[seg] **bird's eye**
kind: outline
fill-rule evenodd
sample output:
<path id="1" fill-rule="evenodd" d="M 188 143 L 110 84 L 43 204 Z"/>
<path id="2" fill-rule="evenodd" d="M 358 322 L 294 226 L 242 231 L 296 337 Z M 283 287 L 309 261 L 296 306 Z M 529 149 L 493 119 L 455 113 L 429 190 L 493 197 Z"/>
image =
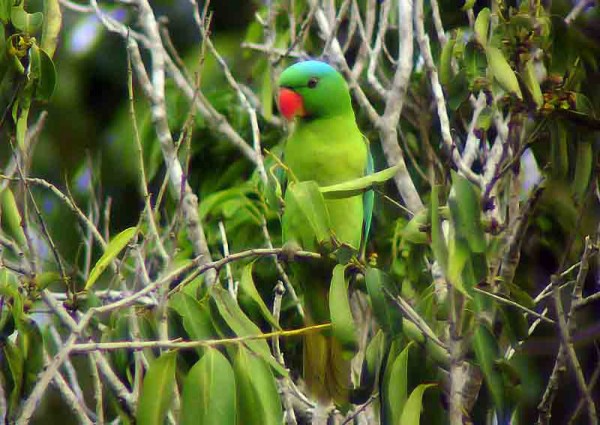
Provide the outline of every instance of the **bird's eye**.
<path id="1" fill-rule="evenodd" d="M 311 89 L 316 87 L 318 83 L 318 79 L 315 77 L 314 77 L 310 79 L 307 84 L 307 87 Z"/>

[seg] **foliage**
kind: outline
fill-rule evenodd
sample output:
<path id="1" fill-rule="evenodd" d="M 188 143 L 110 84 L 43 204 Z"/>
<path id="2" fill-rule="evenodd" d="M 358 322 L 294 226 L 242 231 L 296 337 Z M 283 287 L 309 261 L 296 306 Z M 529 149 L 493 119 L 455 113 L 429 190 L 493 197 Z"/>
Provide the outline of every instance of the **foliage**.
<path id="1" fill-rule="evenodd" d="M 7 423 L 236 423 L 240 424 L 321 423 L 321 409 L 335 423 L 433 424 L 492 423 L 598 423 L 598 317 L 600 218 L 599 172 L 600 88 L 597 84 L 600 47 L 600 8 L 591 2 L 467 1 L 460 7 L 449 1 L 380 1 L 158 2 L 76 3 L 56 0 L 0 0 L 0 158 L 0 421 Z M 290 127 L 276 113 L 277 77 L 288 64 L 312 56 L 336 65 L 349 83 L 359 125 L 370 143 L 378 173 L 325 188 L 287 176 L 282 147 Z M 301 339 L 308 332 L 324 332 L 338 339 L 346 357 L 355 359 L 350 406 L 320 406 L 303 390 Z M 364 253 L 338 243 L 331 233 L 325 200 L 373 190 L 375 197 L 374 221 Z M 295 286 L 289 263 L 333 264 L 328 300 L 332 323 L 314 324 L 304 320 L 302 285 Z M 282 208 L 297 209 L 303 228 L 302 247 L 281 246 Z"/>

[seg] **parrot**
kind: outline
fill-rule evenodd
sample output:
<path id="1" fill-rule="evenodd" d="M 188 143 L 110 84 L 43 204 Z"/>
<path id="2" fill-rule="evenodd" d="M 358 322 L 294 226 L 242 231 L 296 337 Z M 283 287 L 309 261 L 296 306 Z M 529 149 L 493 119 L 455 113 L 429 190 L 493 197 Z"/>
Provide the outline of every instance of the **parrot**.
<path id="1" fill-rule="evenodd" d="M 362 177 L 372 172 L 373 164 L 368 145 L 368 141 L 359 130 L 352 105 L 349 89 L 344 77 L 332 66 L 322 61 L 308 60 L 291 65 L 282 72 L 279 78 L 278 106 L 282 115 L 293 124 L 283 150 L 283 163 L 287 168 L 289 188 L 291 175 L 297 182 L 314 181 L 319 187 L 337 184 Z M 350 392 L 350 360 L 344 354 L 340 343 L 331 335 L 320 333 L 311 333 L 304 336 L 303 359 L 303 378 L 309 394 L 322 404 L 333 403 L 339 406 L 347 404 Z M 373 191 L 368 191 L 363 194 L 324 200 L 330 221 L 330 230 L 338 244 L 349 246 L 358 251 L 364 244 L 369 231 L 373 206 Z M 323 260 L 319 262 L 293 261 L 290 265 L 293 281 L 302 289 L 306 324 L 318 324 L 330 322 L 328 295 L 333 267 L 332 261 Z M 282 218 L 282 242 L 304 249 L 313 250 L 315 246 L 301 246 L 301 235 L 308 225 L 299 215 L 297 210 L 284 207 Z"/>

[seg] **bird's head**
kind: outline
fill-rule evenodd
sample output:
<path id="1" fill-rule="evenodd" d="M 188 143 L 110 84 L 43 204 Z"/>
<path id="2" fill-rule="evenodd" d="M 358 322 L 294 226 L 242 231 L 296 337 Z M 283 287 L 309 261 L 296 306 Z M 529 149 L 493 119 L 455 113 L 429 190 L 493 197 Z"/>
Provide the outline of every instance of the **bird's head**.
<path id="1" fill-rule="evenodd" d="M 296 117 L 312 119 L 328 117 L 351 112 L 352 106 L 347 84 L 341 74 L 328 64 L 320 61 L 311 60 L 297 63 L 284 70 L 279 79 L 279 109 L 286 119 L 292 120 Z"/>

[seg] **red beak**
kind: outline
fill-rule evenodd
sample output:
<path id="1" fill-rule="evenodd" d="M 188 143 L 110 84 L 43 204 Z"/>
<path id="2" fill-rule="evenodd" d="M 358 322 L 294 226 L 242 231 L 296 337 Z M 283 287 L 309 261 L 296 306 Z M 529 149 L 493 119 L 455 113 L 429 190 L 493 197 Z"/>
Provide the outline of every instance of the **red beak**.
<path id="1" fill-rule="evenodd" d="M 304 116 L 305 114 L 304 106 L 302 96 L 292 90 L 287 88 L 281 88 L 279 92 L 279 96 L 278 100 L 279 106 L 280 111 L 284 117 L 288 120 L 293 120 L 297 116 Z"/>

